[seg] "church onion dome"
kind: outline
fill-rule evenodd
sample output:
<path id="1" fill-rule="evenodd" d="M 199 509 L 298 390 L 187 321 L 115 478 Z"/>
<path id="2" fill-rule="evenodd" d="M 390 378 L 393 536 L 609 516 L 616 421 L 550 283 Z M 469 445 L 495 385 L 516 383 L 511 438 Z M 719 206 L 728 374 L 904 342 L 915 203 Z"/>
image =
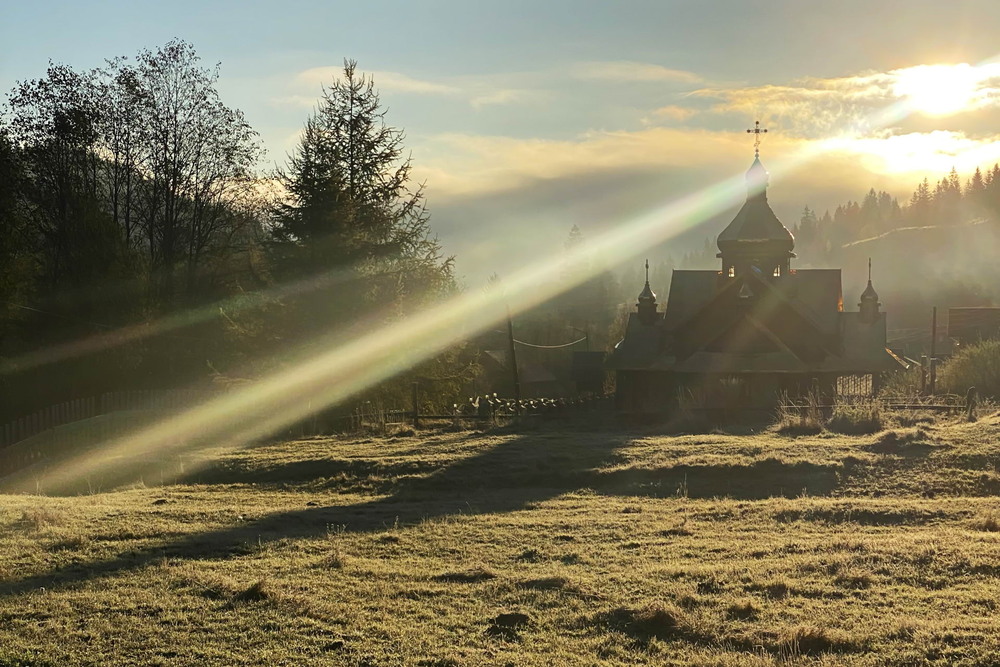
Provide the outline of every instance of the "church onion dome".
<path id="1" fill-rule="evenodd" d="M 867 303 L 875 303 L 877 304 L 879 297 L 877 293 L 874 289 L 870 278 L 867 283 L 867 286 L 860 296 L 861 304 Z"/>
<path id="2" fill-rule="evenodd" d="M 657 317 L 657 310 L 656 297 L 655 293 L 651 290 L 649 282 L 649 265 L 648 260 L 645 263 L 646 277 L 645 284 L 643 289 L 638 296 L 637 311 L 639 320 L 645 324 L 653 324 Z"/>
<path id="3" fill-rule="evenodd" d="M 794 238 L 790 231 L 780 222 L 767 202 L 766 193 L 769 177 L 759 158 L 757 156 L 746 174 L 747 190 L 746 201 L 731 223 L 719 235 L 717 242 L 720 251 L 724 253 L 732 251 L 749 250 L 760 248 L 764 249 L 769 253 L 791 253 L 794 247 Z"/>
<path id="4" fill-rule="evenodd" d="M 873 287 L 871 277 L 871 259 L 869 259 L 868 270 L 868 280 L 867 285 L 860 298 L 859 308 L 861 321 L 870 323 L 876 321 L 879 316 L 879 299 L 878 295 Z"/>
<path id="5" fill-rule="evenodd" d="M 656 303 L 656 294 L 652 291 L 648 281 L 647 281 L 643 289 L 640 293 L 638 297 L 638 302 L 641 304 L 645 302 L 648 303 Z"/>

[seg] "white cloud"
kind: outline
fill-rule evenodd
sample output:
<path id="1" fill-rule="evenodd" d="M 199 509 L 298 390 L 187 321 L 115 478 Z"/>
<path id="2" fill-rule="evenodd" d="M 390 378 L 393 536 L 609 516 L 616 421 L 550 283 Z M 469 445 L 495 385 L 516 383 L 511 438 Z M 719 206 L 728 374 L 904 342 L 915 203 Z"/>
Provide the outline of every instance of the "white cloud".
<path id="1" fill-rule="evenodd" d="M 628 61 L 598 61 L 581 63 L 574 69 L 573 74 L 579 79 L 630 82 L 663 82 L 693 84 L 702 82 L 702 78 L 692 72 L 664 67 L 660 65 Z"/>
<path id="2" fill-rule="evenodd" d="M 419 180 L 426 180 L 435 200 L 480 196 L 484 194 L 517 190 L 545 180 L 570 179 L 601 173 L 626 173 L 633 170 L 717 173 L 721 179 L 741 172 L 752 159 L 752 147 L 744 133 L 661 127 L 652 127 L 636 131 L 593 132 L 571 140 L 528 139 L 460 134 L 438 135 L 420 145 L 414 170 Z M 782 177 L 807 185 L 814 191 L 827 187 L 845 188 L 856 187 L 862 193 L 874 183 L 890 188 L 894 182 L 903 191 L 925 175 L 940 176 L 954 167 L 964 174 L 1000 160 L 1000 137 L 972 138 L 957 132 L 942 131 L 875 137 L 814 140 L 781 136 L 770 137 L 763 159 L 774 167 L 798 155 L 808 155 L 810 165 Z"/>
<path id="3" fill-rule="evenodd" d="M 571 177 L 575 175 L 605 171 L 678 166 L 697 167 L 720 162 L 720 155 L 731 164 L 741 164 L 739 155 L 748 156 L 748 148 L 744 136 L 700 130 L 683 130 L 660 127 L 631 132 L 592 132 L 571 140 L 529 139 L 461 134 L 444 134 L 432 138 L 419 148 L 420 159 L 415 161 L 414 170 L 420 180 L 426 180 L 437 198 L 473 195 L 516 188 L 534 181 Z"/>
<path id="4" fill-rule="evenodd" d="M 371 78 L 380 91 L 401 92 L 406 93 L 440 95 L 450 95 L 458 93 L 459 89 L 453 86 L 437 82 L 413 78 L 403 73 L 389 71 L 358 72 Z M 308 69 L 297 74 L 294 79 L 297 83 L 316 88 L 343 79 L 343 66 L 322 66 Z"/>
<path id="5" fill-rule="evenodd" d="M 502 77 L 453 77 L 445 81 L 420 79 L 399 72 L 375 70 L 370 72 L 358 72 L 372 79 L 377 90 L 382 93 L 438 96 L 455 99 L 476 109 L 491 106 L 521 103 L 536 95 L 537 91 L 503 85 Z M 302 92 L 272 99 L 272 103 L 308 107 L 315 105 L 321 87 L 342 79 L 343 68 L 339 66 L 322 66 L 308 69 L 298 73 L 293 79 L 293 87 Z M 316 96 L 309 97 L 314 91 Z"/>
<path id="6" fill-rule="evenodd" d="M 866 72 L 851 76 L 831 78 L 806 78 L 782 85 L 703 88 L 690 93 L 690 97 L 713 100 L 710 111 L 717 113 L 733 113 L 778 122 L 783 130 L 800 136 L 816 138 L 841 134 L 874 136 L 885 127 L 913 118 L 967 115 L 971 112 L 1000 107 L 1000 64 L 974 66 L 962 63 L 954 65 L 921 65 L 880 72 Z"/>
<path id="7" fill-rule="evenodd" d="M 929 173 L 939 177 L 954 168 L 963 173 L 970 173 L 976 168 L 1000 161 L 1000 137 L 971 138 L 960 132 L 940 130 L 926 133 L 890 134 L 879 137 L 839 137 L 822 142 L 823 149 L 855 156 L 867 171 L 882 173 Z"/>
<path id="8" fill-rule="evenodd" d="M 698 113 L 696 109 L 674 105 L 668 105 L 655 109 L 652 113 L 654 116 L 680 122 L 687 120 Z"/>
<path id="9" fill-rule="evenodd" d="M 472 97 L 469 102 L 473 108 L 478 109 L 488 106 L 513 104 L 528 101 L 530 98 L 539 96 L 536 92 L 522 89 L 503 88 L 491 91 L 485 91 Z"/>

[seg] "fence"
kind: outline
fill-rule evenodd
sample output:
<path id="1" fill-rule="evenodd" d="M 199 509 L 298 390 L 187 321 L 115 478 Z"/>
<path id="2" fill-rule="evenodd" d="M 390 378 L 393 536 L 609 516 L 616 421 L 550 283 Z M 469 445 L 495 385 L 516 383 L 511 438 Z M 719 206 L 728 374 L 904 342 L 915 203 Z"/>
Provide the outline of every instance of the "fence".
<path id="1" fill-rule="evenodd" d="M 0 427 L 0 449 L 60 426 L 120 411 L 179 411 L 208 396 L 205 391 L 194 390 L 139 390 L 129 391 L 108 392 L 99 396 L 77 399 L 44 408 Z"/>
<path id="2" fill-rule="evenodd" d="M 881 409 L 889 411 L 923 411 L 957 413 L 968 409 L 968 398 L 955 394 L 938 394 L 930 396 L 899 397 L 895 396 L 877 397 L 838 396 L 836 401 L 832 402 L 806 398 L 798 400 L 784 400 L 778 405 L 778 409 L 786 412 L 798 414 L 811 410 L 817 410 L 826 415 L 830 414 L 838 407 L 868 402 L 873 402 Z"/>
<path id="3" fill-rule="evenodd" d="M 540 398 L 517 401 L 513 399 L 501 398 L 494 394 L 470 398 L 465 403 L 454 403 L 449 414 L 434 414 L 420 413 L 417 402 L 411 410 L 397 409 L 385 410 L 380 422 L 385 425 L 409 423 L 418 428 L 424 421 L 449 421 L 458 425 L 492 425 L 505 424 L 517 417 L 536 419 L 553 418 L 572 415 L 591 410 L 608 403 L 610 396 L 587 396 L 571 398 Z M 358 426 L 365 426 L 364 420 L 359 420 Z"/>

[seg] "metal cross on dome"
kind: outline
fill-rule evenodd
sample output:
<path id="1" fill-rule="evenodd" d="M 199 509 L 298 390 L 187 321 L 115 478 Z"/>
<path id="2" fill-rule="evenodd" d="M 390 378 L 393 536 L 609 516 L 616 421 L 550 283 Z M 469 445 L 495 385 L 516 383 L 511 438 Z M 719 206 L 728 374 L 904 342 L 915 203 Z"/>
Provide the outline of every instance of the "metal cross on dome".
<path id="1" fill-rule="evenodd" d="M 755 128 L 746 130 L 746 131 L 755 135 L 755 141 L 754 145 L 755 151 L 755 157 L 759 157 L 759 148 L 761 141 L 761 134 L 769 132 L 767 131 L 769 130 L 760 128 L 760 122 L 755 120 Z"/>

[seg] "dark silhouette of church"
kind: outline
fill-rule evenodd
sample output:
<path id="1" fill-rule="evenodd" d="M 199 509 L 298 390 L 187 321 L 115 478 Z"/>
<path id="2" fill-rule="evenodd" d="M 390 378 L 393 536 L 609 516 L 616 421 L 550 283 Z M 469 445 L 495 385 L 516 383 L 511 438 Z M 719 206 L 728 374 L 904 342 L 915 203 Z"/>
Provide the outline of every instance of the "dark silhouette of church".
<path id="1" fill-rule="evenodd" d="M 769 207 L 767 199 L 768 174 L 756 153 L 747 175 L 747 201 L 717 239 L 722 270 L 674 270 L 665 307 L 661 312 L 647 278 L 635 311 L 629 317 L 625 334 L 609 358 L 609 367 L 616 373 L 616 399 L 620 410 L 632 413 L 670 412 L 687 398 L 708 407 L 766 408 L 775 405 L 782 395 L 797 397 L 812 391 L 825 398 L 833 397 L 848 378 L 856 388 L 861 383 L 870 394 L 878 391 L 882 373 L 904 367 L 903 362 L 886 348 L 886 319 L 870 276 L 856 312 L 844 312 L 840 269 L 792 269 L 794 238 Z"/>

